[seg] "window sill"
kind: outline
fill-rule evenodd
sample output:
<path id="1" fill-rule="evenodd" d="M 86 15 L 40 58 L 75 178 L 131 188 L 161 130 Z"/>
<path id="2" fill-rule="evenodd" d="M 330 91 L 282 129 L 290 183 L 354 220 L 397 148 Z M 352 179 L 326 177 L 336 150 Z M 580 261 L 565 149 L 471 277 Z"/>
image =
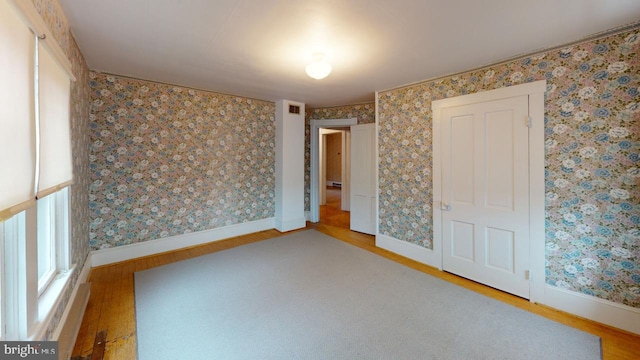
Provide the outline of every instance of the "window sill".
<path id="1" fill-rule="evenodd" d="M 33 332 L 34 336 L 29 337 L 33 340 L 44 340 L 47 330 L 54 315 L 55 310 L 57 309 L 68 286 L 72 276 L 75 271 L 75 266 L 68 270 L 63 270 L 59 271 L 38 300 L 38 314 L 39 322 L 36 331 Z"/>

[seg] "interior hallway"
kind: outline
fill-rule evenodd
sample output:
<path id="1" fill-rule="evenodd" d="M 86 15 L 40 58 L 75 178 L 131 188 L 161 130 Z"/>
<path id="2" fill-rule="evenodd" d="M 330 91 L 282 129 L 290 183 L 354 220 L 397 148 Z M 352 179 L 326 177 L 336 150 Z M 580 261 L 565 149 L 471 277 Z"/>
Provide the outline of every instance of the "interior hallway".
<path id="1" fill-rule="evenodd" d="M 341 211 L 341 188 L 337 187 L 327 186 L 326 191 L 326 205 L 320 206 L 320 223 L 346 229 L 350 229 L 350 213 L 346 211 Z"/>

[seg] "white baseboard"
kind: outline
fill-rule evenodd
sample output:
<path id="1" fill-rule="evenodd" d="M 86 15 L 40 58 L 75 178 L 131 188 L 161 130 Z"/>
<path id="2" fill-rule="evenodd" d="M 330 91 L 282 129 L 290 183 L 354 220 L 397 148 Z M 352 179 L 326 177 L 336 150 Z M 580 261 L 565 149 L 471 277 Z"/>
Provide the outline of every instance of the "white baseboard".
<path id="1" fill-rule="evenodd" d="M 306 221 L 305 216 L 293 219 L 282 220 L 276 218 L 274 222 L 275 224 L 275 229 L 281 232 L 286 232 L 306 227 Z"/>
<path id="2" fill-rule="evenodd" d="M 376 234 L 376 246 L 424 264 L 440 269 L 442 269 L 441 258 L 435 254 L 433 250 L 429 249 L 404 241 L 388 236 L 380 234 Z"/>
<path id="3" fill-rule="evenodd" d="M 604 324 L 640 335 L 640 309 L 631 307 L 579 293 L 561 289 L 550 285 L 545 285 L 544 293 L 537 302 L 544 305 Z M 425 264 L 435 267 L 442 270 L 441 258 L 432 250 L 388 236 L 377 234 L 376 239 L 376 246 Z"/>
<path id="4" fill-rule="evenodd" d="M 562 289 L 549 285 L 545 285 L 544 297 L 539 303 L 579 316 L 621 329 L 640 335 L 640 309 L 616 303 L 585 294 Z"/>
<path id="5" fill-rule="evenodd" d="M 214 229 L 180 235 L 121 246 L 113 248 L 92 251 L 91 256 L 92 267 L 100 266 L 152 255 L 216 241 L 232 237 L 244 235 L 274 228 L 274 217 L 260 220 L 232 225 Z"/>
<path id="6" fill-rule="evenodd" d="M 306 221 L 310 221 L 311 217 L 311 215 L 310 211 L 305 211 L 304 213 L 305 219 Z"/>

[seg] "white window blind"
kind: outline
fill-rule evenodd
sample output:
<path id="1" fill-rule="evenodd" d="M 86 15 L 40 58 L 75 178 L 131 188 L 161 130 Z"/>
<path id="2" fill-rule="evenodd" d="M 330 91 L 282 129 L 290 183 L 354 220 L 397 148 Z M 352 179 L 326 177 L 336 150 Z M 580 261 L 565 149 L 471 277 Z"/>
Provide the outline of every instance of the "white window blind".
<path id="1" fill-rule="evenodd" d="M 34 192 L 35 176 L 35 147 L 34 94 L 33 90 L 34 78 L 34 36 L 27 25 L 23 21 L 14 7 L 6 1 L 0 0 L 0 158 L 0 221 L 5 220 L 15 214 L 35 204 Z"/>
<path id="2" fill-rule="evenodd" d="M 38 95 L 39 115 L 39 159 L 38 163 L 39 171 L 37 186 L 37 197 L 42 198 L 59 190 L 71 184 L 73 175 L 70 133 L 69 110 L 70 86 L 70 78 L 66 71 L 58 62 L 47 46 L 48 39 L 38 41 Z"/>

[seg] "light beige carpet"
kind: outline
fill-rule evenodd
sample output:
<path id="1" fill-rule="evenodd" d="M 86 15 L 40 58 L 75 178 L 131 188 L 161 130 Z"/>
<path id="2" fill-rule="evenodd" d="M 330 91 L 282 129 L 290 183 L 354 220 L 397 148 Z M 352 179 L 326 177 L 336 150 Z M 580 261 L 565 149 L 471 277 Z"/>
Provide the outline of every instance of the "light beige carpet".
<path id="1" fill-rule="evenodd" d="M 136 273 L 135 284 L 138 354 L 139 360 L 210 359 L 580 359 L 601 359 L 601 350 L 599 338 L 483 296 L 396 263 L 313 230 L 308 230 Z"/>

